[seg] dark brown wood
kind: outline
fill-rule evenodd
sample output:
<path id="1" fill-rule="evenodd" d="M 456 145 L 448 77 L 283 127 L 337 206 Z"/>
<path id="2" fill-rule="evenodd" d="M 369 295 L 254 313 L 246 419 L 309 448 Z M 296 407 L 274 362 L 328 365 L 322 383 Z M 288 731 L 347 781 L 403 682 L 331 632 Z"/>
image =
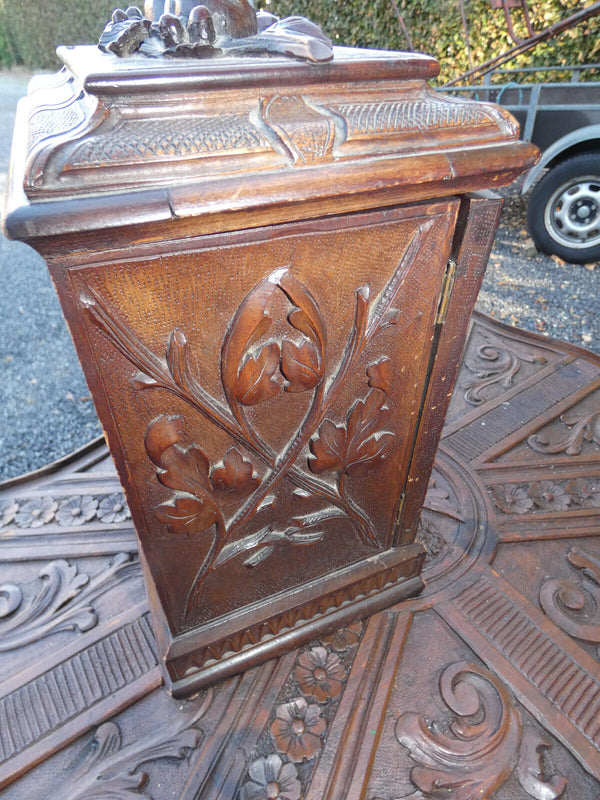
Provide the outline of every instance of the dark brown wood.
<path id="1" fill-rule="evenodd" d="M 423 594 L 318 639 L 203 691 L 190 701 L 175 701 L 165 692 L 137 559 L 134 529 L 122 503 L 118 478 L 104 446 L 31 480 L 0 487 L 0 785 L 7 800 L 39 800 L 50 792 L 60 800 L 82 800 L 97 796 L 232 800 L 276 797 L 297 800 L 387 800 L 447 796 L 456 800 L 526 798 L 595 800 L 600 794 L 600 693 L 598 588 L 600 584 L 600 445 L 594 424 L 600 407 L 600 358 L 582 350 L 474 317 L 422 515 L 418 537 L 427 549 Z M 501 446 L 495 414 L 504 407 L 510 410 L 510 446 Z M 576 369 L 568 388 L 559 382 L 563 369 Z M 28 538 L 30 548 L 14 548 Z"/>
<path id="2" fill-rule="evenodd" d="M 438 67 L 426 56 L 339 49 L 330 63 L 313 65 L 279 58 L 191 60 L 177 64 L 142 57 L 120 58 L 85 47 L 60 51 L 68 68 L 60 76 L 35 79 L 19 114 L 6 232 L 30 242 L 47 260 L 116 464 L 138 535 L 158 646 L 171 692 L 182 696 L 419 592 L 424 552 L 414 537 L 466 331 L 498 217 L 499 200 L 467 194 L 509 181 L 534 158 L 534 149 L 520 142 L 514 121 L 496 106 L 458 102 L 433 93 L 424 82 Z M 134 11 L 117 13 L 111 31 L 120 37 L 150 29 Z M 77 520 L 96 511 L 87 500 L 63 511 Z"/>

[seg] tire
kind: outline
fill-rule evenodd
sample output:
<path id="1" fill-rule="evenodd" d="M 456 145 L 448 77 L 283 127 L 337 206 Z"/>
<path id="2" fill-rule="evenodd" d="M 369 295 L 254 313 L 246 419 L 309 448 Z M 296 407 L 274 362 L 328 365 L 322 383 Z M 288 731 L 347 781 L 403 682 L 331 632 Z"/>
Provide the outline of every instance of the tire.
<path id="1" fill-rule="evenodd" d="M 529 200 L 527 215 L 529 233 L 539 251 L 549 254 L 555 254 L 567 262 L 576 263 L 588 263 L 600 260 L 600 153 L 587 153 L 572 157 L 551 168 L 536 185 Z"/>

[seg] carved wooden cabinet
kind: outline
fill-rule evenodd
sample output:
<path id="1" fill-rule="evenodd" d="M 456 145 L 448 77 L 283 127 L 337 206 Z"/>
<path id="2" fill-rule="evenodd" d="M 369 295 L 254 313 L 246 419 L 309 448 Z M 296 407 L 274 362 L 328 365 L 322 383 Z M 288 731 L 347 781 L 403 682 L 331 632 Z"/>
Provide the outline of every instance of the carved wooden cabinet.
<path id="1" fill-rule="evenodd" d="M 497 107 L 446 98 L 429 89 L 425 81 L 438 73 L 436 61 L 420 55 L 334 48 L 334 60 L 313 65 L 279 56 L 170 61 L 135 56 L 123 59 L 86 47 L 60 49 L 66 67 L 58 76 L 35 78 L 18 116 L 5 224 L 8 235 L 27 241 L 46 258 L 131 508 L 168 684 L 175 695 L 188 693 L 420 590 L 423 550 L 413 539 L 472 309 L 497 225 L 500 201 L 482 190 L 508 183 L 534 159 L 534 148 L 519 141 L 515 121 Z"/>

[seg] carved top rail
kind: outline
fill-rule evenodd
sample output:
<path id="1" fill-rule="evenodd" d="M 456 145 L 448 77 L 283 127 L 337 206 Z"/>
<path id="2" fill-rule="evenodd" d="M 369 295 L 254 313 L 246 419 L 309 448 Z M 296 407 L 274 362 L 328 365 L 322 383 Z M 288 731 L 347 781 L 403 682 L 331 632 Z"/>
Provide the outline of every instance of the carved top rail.
<path id="1" fill-rule="evenodd" d="M 66 66 L 57 75 L 34 78 L 19 111 L 5 226 L 10 237 L 27 239 L 93 229 L 107 230 L 121 225 L 125 214 L 131 223 L 164 222 L 190 217 L 214 220 L 218 213 L 222 230 L 238 227 L 241 213 L 245 228 L 324 212 L 334 198 L 341 198 L 341 212 L 478 190 L 508 183 L 535 159 L 535 147 L 518 141 L 518 126 L 508 113 L 494 105 L 459 100 L 434 93 L 425 82 L 438 73 L 437 61 L 423 55 L 335 47 L 329 62 L 312 63 L 272 53 L 245 58 L 224 50 L 217 58 L 150 58 L 138 52 L 124 58 L 96 47 L 62 47 L 58 52 Z M 227 212 L 239 215 L 235 224 L 226 219 Z"/>

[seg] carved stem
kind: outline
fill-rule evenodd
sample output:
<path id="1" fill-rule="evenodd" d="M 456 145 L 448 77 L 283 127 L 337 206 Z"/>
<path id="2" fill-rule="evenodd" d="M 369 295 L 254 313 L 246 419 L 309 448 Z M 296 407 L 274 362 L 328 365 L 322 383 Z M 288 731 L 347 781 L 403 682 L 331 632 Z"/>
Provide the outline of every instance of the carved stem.
<path id="1" fill-rule="evenodd" d="M 187 618 L 190 613 L 196 605 L 202 590 L 204 578 L 212 568 L 220 551 L 220 547 L 225 538 L 225 525 L 222 515 L 219 510 L 216 525 L 216 534 L 209 550 L 202 565 L 198 571 L 187 595 L 184 618 Z"/>

